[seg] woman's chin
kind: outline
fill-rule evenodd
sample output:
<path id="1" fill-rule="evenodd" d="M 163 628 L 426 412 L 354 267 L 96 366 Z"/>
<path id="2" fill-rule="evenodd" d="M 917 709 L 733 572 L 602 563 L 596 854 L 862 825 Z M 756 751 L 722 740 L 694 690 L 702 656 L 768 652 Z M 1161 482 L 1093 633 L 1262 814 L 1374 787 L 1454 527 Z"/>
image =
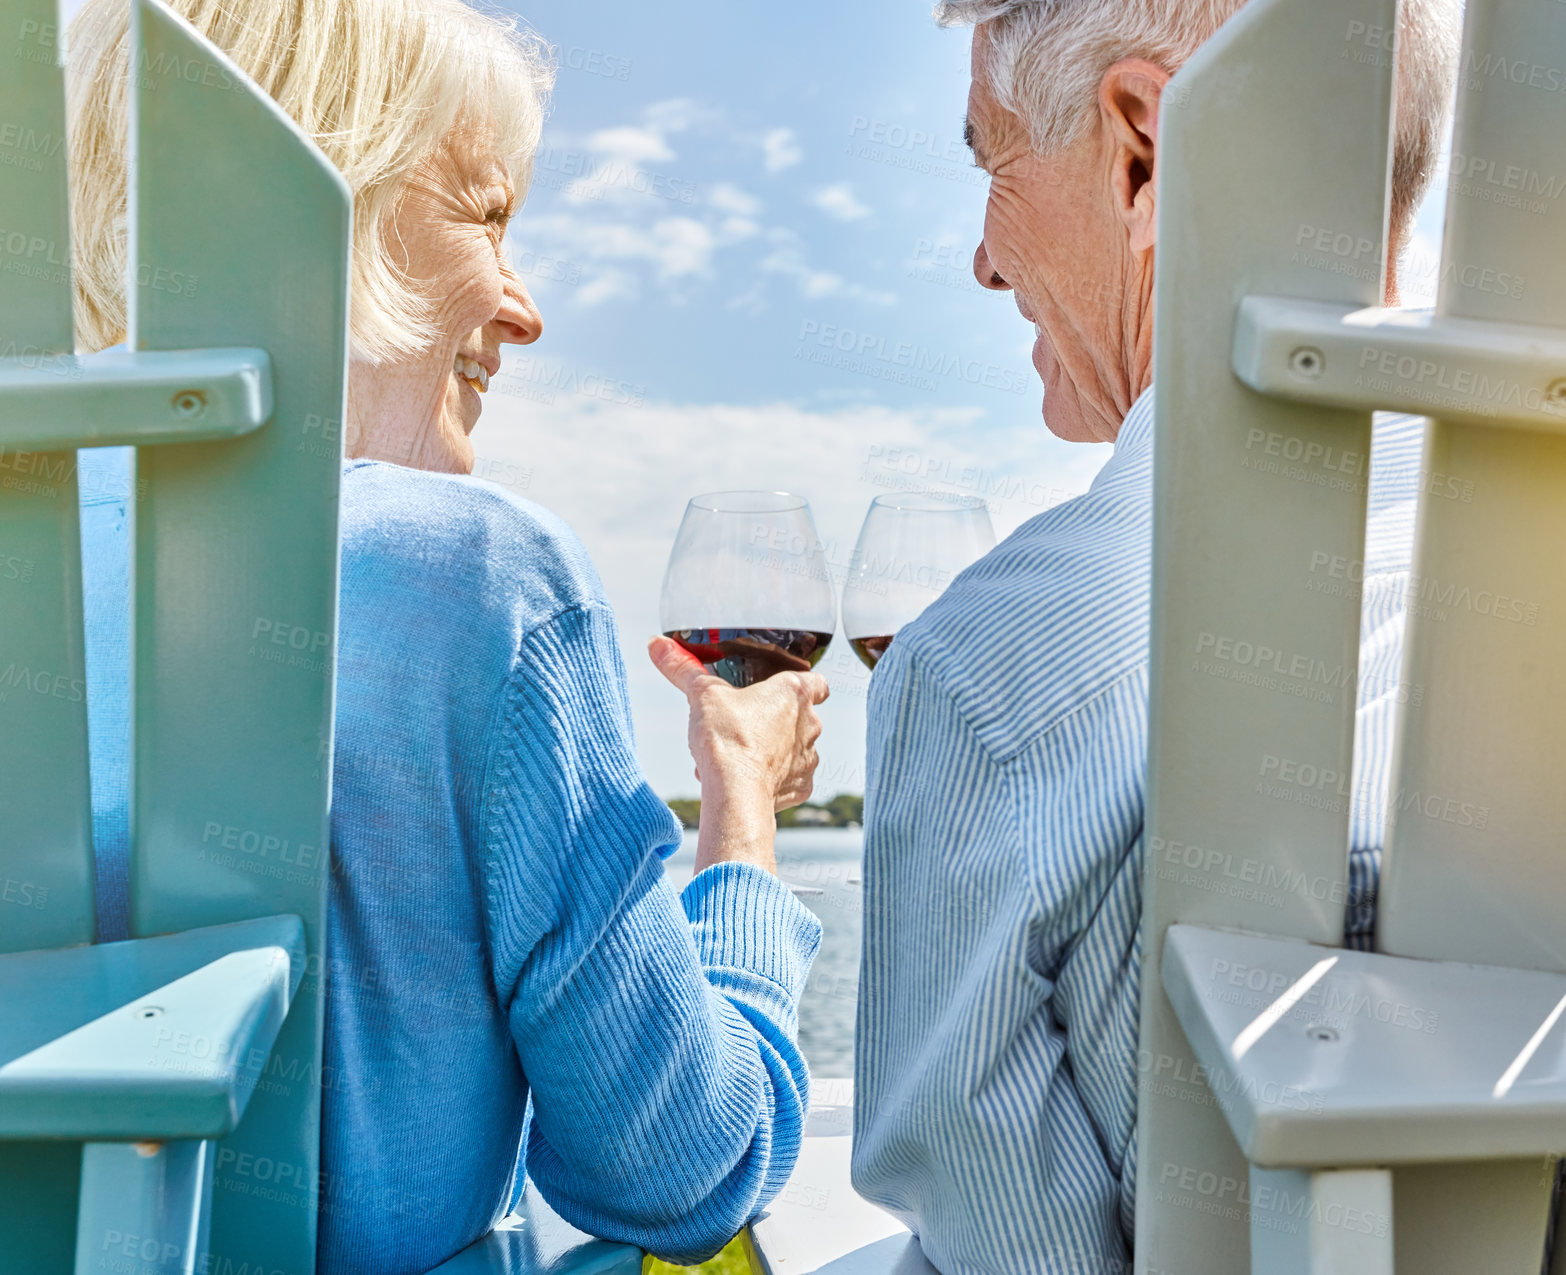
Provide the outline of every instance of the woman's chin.
<path id="1" fill-rule="evenodd" d="M 467 474 L 472 472 L 476 460 L 470 435 L 477 422 L 478 412 L 470 409 L 468 403 L 447 401 L 431 429 L 427 432 L 415 467 L 437 472 Z"/>
<path id="2" fill-rule="evenodd" d="M 444 422 L 440 434 L 442 449 L 441 463 L 438 467 L 452 473 L 467 474 L 472 473 L 475 462 L 475 454 L 469 434 L 471 426 L 464 427 L 459 420 L 451 423 Z"/>

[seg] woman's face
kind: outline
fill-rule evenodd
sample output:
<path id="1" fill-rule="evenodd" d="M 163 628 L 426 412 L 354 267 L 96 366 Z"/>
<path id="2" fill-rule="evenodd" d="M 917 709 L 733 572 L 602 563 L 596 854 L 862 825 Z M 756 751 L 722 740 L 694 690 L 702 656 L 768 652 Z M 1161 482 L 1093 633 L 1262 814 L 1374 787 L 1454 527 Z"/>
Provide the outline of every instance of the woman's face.
<path id="1" fill-rule="evenodd" d="M 531 344 L 542 332 L 542 320 L 524 285 L 509 266 L 504 245 L 506 226 L 515 206 L 515 191 L 486 126 L 461 125 L 411 179 L 389 230 L 394 259 L 433 301 L 436 341 L 424 352 L 377 365 L 355 361 L 350 369 L 348 454 L 439 472 L 470 473 L 475 460 L 470 437 L 482 411 L 482 395 L 500 368 L 502 344 Z"/>

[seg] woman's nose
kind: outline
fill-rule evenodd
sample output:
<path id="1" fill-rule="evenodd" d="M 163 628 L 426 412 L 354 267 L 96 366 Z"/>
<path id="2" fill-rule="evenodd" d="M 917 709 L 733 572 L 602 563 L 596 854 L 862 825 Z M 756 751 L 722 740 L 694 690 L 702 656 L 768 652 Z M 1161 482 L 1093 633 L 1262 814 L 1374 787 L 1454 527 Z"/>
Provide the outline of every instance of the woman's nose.
<path id="1" fill-rule="evenodd" d="M 499 329 L 501 343 L 529 345 L 538 340 L 543 330 L 543 321 L 536 304 L 521 279 L 507 263 L 503 263 L 501 272 L 503 285 L 501 305 L 492 321 Z"/>
<path id="2" fill-rule="evenodd" d="M 996 271 L 988 256 L 984 242 L 981 240 L 974 254 L 973 273 L 981 286 L 989 290 L 1008 291 L 1012 286 Z"/>

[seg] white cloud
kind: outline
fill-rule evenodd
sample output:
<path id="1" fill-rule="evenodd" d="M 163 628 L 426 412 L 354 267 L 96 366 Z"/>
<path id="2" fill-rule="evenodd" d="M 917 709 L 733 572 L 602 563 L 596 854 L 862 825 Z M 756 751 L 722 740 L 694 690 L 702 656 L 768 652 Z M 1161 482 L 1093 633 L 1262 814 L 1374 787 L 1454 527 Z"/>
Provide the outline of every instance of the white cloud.
<path id="1" fill-rule="evenodd" d="M 760 226 L 755 222 L 745 217 L 728 217 L 718 227 L 719 241 L 726 245 L 754 237 L 760 233 Z"/>
<path id="2" fill-rule="evenodd" d="M 712 187 L 707 196 L 708 203 L 719 211 L 741 217 L 750 218 L 756 216 L 762 209 L 762 201 L 728 182 L 719 182 Z"/>
<path id="3" fill-rule="evenodd" d="M 652 128 L 629 126 L 621 126 L 593 132 L 586 140 L 586 148 L 610 159 L 629 163 L 668 162 L 677 158 L 668 145 L 662 132 Z"/>
<path id="4" fill-rule="evenodd" d="M 862 219 L 869 216 L 872 210 L 855 196 L 849 183 L 838 183 L 818 190 L 812 198 L 812 202 L 818 209 L 839 220 L 847 222 Z"/>
<path id="5" fill-rule="evenodd" d="M 836 272 L 812 267 L 807 260 L 803 240 L 793 232 L 778 227 L 768 232 L 768 239 L 773 245 L 772 251 L 758 263 L 761 271 L 790 278 L 796 282 L 800 295 L 808 299 L 820 299 L 833 296 L 840 296 L 877 305 L 891 305 L 897 301 L 896 294 L 849 283 Z"/>
<path id="6" fill-rule="evenodd" d="M 665 132 L 685 132 L 698 123 L 718 118 L 719 113 L 707 108 L 688 98 L 678 98 L 655 103 L 644 109 L 644 118 L 649 126 Z"/>
<path id="7" fill-rule="evenodd" d="M 1051 440 L 1035 413 L 1017 427 L 996 428 L 975 407 L 900 411 L 864 404 L 821 409 L 785 403 L 738 405 L 703 403 L 618 405 L 561 393 L 545 404 L 505 393 L 501 383 L 488 397 L 474 441 L 481 460 L 513 463 L 489 468 L 527 475 L 525 495 L 562 515 L 587 545 L 618 617 L 642 762 L 654 786 L 665 796 L 688 795 L 696 790 L 685 751 L 685 703 L 653 670 L 642 648 L 658 627 L 659 585 L 685 502 L 699 491 L 740 488 L 790 489 L 809 497 L 830 565 L 840 579 L 871 498 L 930 474 L 991 497 L 997 533 L 1004 535 L 1026 519 L 1066 492 L 1082 491 L 1110 449 L 1071 446 Z M 821 794 L 862 790 L 865 672 L 845 642 L 838 641 L 822 664 L 835 692 L 823 709 Z"/>
<path id="8" fill-rule="evenodd" d="M 842 289 L 844 282 L 842 276 L 830 271 L 813 269 L 784 251 L 779 251 L 771 254 L 760 262 L 760 268 L 765 272 L 779 274 L 792 278 L 798 283 L 800 294 L 808 299 L 817 299 L 833 295 Z"/>
<path id="9" fill-rule="evenodd" d="M 661 220 L 654 225 L 651 236 L 655 249 L 652 257 L 661 279 L 671 279 L 708 271 L 716 240 L 713 233 L 706 225 L 687 217 L 674 217 Z"/>
<path id="10" fill-rule="evenodd" d="M 586 149 L 609 158 L 629 163 L 672 162 L 677 156 L 668 143 L 669 135 L 687 131 L 708 113 L 690 99 L 671 99 L 644 107 L 640 124 L 617 126 L 598 130 L 588 135 L 583 144 Z"/>
<path id="11" fill-rule="evenodd" d="M 803 152 L 799 145 L 794 130 L 787 128 L 777 128 L 768 132 L 762 139 L 765 169 L 769 173 L 775 173 L 802 162 Z"/>
<path id="12" fill-rule="evenodd" d="M 630 301 L 640 296 L 640 287 L 635 275 L 623 269 L 610 267 L 601 269 L 577 291 L 575 298 L 577 305 L 583 308 L 592 308 L 613 301 Z"/>
<path id="13" fill-rule="evenodd" d="M 755 139 L 728 130 L 720 113 L 687 99 L 671 99 L 642 108 L 635 119 L 577 137 L 551 134 L 556 195 L 553 214 L 526 217 L 516 228 L 516 245 L 572 264 L 578 284 L 568 303 L 583 309 L 640 297 L 655 285 L 717 277 L 715 256 L 729 251 L 722 278 L 742 280 L 726 304 L 755 313 L 767 308 L 765 280 L 772 276 L 790 279 L 799 296 L 811 300 L 837 297 L 880 306 L 895 304 L 896 294 L 852 282 L 834 270 L 812 265 L 797 231 L 763 223 L 764 201 L 732 181 L 720 180 L 705 188 L 686 178 L 673 141 L 686 132 L 753 144 Z M 846 182 L 817 191 L 813 202 L 830 216 L 849 222 L 871 214 Z M 801 161 L 802 153 L 793 130 L 778 127 L 761 138 L 768 169 L 773 172 Z M 758 245 L 754 252 L 734 251 L 749 241 Z"/>
<path id="14" fill-rule="evenodd" d="M 697 187 L 670 170 L 679 158 L 670 138 L 687 131 L 697 125 L 721 119 L 721 115 L 688 99 L 671 99 L 644 107 L 637 122 L 603 128 L 579 138 L 551 131 L 546 154 L 558 151 L 579 175 L 564 187 L 566 200 L 576 205 L 646 203 L 656 206 L 672 201 L 689 205 L 696 203 Z"/>
<path id="15" fill-rule="evenodd" d="M 658 279 L 666 281 L 707 273 L 719 238 L 705 223 L 686 216 L 664 217 L 645 227 L 626 222 L 589 222 L 574 217 L 556 216 L 534 220 L 528 227 L 529 236 L 547 243 L 563 257 L 590 263 L 617 263 L 640 262 L 650 265 Z"/>

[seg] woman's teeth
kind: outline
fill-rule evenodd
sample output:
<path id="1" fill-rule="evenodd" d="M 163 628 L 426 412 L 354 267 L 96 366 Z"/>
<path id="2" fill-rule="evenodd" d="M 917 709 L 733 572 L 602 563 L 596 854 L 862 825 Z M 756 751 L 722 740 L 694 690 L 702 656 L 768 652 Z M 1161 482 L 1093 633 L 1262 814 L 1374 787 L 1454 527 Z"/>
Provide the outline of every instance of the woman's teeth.
<path id="1" fill-rule="evenodd" d="M 454 362 L 454 373 L 467 381 L 480 393 L 486 393 L 489 386 L 489 375 L 486 369 L 476 361 L 457 355 Z"/>

